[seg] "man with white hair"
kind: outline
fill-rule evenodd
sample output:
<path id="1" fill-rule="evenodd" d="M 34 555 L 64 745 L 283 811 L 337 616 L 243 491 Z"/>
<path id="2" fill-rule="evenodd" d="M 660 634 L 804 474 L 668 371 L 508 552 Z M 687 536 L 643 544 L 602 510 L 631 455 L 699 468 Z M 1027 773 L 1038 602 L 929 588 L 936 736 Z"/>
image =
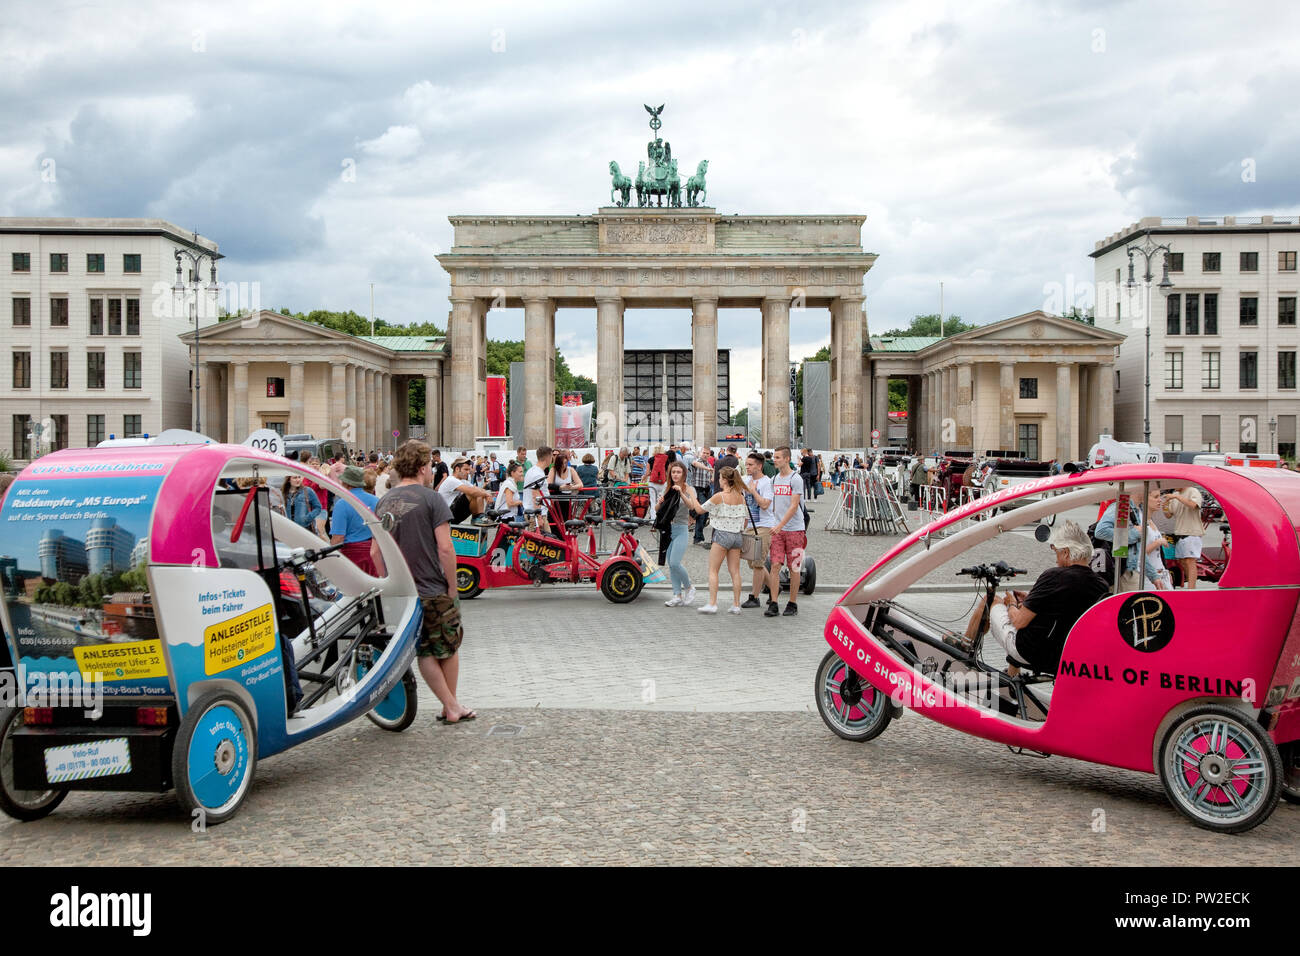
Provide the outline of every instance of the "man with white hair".
<path id="1" fill-rule="evenodd" d="M 1026 663 L 1035 671 L 1054 674 L 1058 668 L 1067 635 L 1077 620 L 1110 591 L 1106 581 L 1089 568 L 1093 545 L 1076 521 L 1065 520 L 1058 524 L 1048 543 L 1055 556 L 1056 566 L 1045 570 L 1028 593 L 1010 591 L 990 609 L 989 632 L 1006 651 L 1009 657 Z M 977 605 L 966 631 L 967 641 L 974 641 L 982 617 L 983 599 Z M 1014 664 L 1007 669 L 1012 677 L 1019 672 Z"/>

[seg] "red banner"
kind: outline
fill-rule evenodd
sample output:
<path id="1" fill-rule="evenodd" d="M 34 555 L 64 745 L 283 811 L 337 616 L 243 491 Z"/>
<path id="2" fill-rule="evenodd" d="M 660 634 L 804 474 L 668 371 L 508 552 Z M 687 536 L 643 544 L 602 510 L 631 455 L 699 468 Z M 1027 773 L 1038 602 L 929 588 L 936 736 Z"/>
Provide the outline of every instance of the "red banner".
<path id="1" fill-rule="evenodd" d="M 561 406 L 568 407 L 573 407 L 583 405 L 583 394 L 580 392 L 563 392 Z"/>
<path id="2" fill-rule="evenodd" d="M 505 436 L 506 432 L 506 380 L 504 376 L 486 376 L 486 393 L 488 436 L 493 437 Z"/>

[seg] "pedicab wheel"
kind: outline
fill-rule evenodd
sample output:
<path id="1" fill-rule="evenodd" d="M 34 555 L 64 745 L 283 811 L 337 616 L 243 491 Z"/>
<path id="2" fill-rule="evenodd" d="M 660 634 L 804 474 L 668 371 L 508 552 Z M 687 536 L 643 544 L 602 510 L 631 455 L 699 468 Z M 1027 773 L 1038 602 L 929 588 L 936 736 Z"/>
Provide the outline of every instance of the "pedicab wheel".
<path id="1" fill-rule="evenodd" d="M 249 790 L 256 766 L 256 739 L 254 725 L 244 705 L 230 693 L 217 690 L 207 693 L 190 707 L 181 721 L 172 755 L 172 774 L 179 801 L 189 812 L 202 811 L 201 817 L 207 825 L 219 824 L 234 816 Z"/>
<path id="2" fill-rule="evenodd" d="M 418 706 L 417 683 L 409 667 L 402 678 L 374 708 L 366 713 L 366 717 L 379 728 L 393 732 L 402 732 L 414 722 Z M 341 694 L 361 680 L 382 654 L 385 646 L 383 642 L 371 639 L 364 642 L 356 648 L 348 668 L 340 671 L 336 686 Z"/>
<path id="3" fill-rule="evenodd" d="M 1223 833 L 1238 833 L 1254 828 L 1274 811 L 1281 791 L 1283 769 L 1277 746 L 1262 728 L 1233 709 L 1220 705 L 1203 705 L 1186 712 L 1167 732 L 1159 750 L 1159 774 L 1166 793 L 1173 805 L 1198 826 Z"/>
<path id="4" fill-rule="evenodd" d="M 1293 804 L 1300 804 L 1300 741 L 1293 741 L 1279 747 L 1279 751 L 1283 764 L 1283 781 L 1281 791 L 1282 798 Z"/>
<path id="5" fill-rule="evenodd" d="M 458 595 L 463 599 L 473 599 L 482 592 L 478 571 L 474 568 L 467 565 L 459 564 L 456 571 L 456 584 Z"/>
<path id="6" fill-rule="evenodd" d="M 50 813 L 61 803 L 68 793 L 67 789 L 31 790 L 20 790 L 14 784 L 14 760 L 12 734 L 15 729 L 23 725 L 24 717 L 22 708 L 2 708 L 0 712 L 0 808 L 9 816 L 22 821 L 32 821 L 42 818 Z"/>
<path id="7" fill-rule="evenodd" d="M 609 569 L 601 580 L 600 589 L 603 595 L 612 603 L 630 603 L 640 594 L 644 583 L 644 578 L 640 569 L 630 562 L 620 562 Z"/>
<path id="8" fill-rule="evenodd" d="M 833 651 L 829 651 L 818 666 L 815 683 L 815 693 L 818 710 L 824 722 L 838 736 L 846 740 L 861 742 L 869 741 L 882 734 L 892 720 L 889 698 L 862 678 Z"/>

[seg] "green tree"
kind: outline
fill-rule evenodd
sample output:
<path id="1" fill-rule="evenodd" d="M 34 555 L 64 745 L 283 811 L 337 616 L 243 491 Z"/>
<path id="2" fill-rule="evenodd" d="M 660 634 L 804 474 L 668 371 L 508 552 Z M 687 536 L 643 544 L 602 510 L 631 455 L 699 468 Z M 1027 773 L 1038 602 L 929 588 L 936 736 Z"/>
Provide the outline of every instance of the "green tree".
<path id="1" fill-rule="evenodd" d="M 1094 308 L 1089 308 L 1086 313 L 1077 306 L 1070 307 L 1072 308 L 1062 316 L 1091 326 L 1095 324 L 1095 319 Z"/>
<path id="2" fill-rule="evenodd" d="M 891 330 L 884 335 L 888 336 L 917 336 L 936 337 L 940 335 L 940 325 L 938 312 L 932 314 L 916 315 L 908 328 Z M 943 337 L 948 337 L 977 328 L 976 325 L 964 323 L 958 315 L 947 315 L 943 323 Z"/>
<path id="3" fill-rule="evenodd" d="M 739 428 L 747 429 L 748 425 L 748 407 L 744 406 L 731 418 L 731 424 Z"/>

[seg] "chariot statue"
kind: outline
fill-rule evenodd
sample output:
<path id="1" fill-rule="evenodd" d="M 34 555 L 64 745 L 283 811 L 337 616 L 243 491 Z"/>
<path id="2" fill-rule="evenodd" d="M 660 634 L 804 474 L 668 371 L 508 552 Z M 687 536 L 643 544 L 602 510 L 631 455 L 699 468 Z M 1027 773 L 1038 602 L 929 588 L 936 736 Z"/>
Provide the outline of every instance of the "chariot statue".
<path id="1" fill-rule="evenodd" d="M 655 135 L 646 145 L 646 159 L 639 163 L 635 182 L 623 175 L 616 161 L 610 163 L 609 170 L 612 177 L 611 202 L 618 206 L 628 206 L 630 202 L 630 190 L 635 187 L 638 206 L 682 207 L 682 184 L 678 169 L 678 161 L 672 157 L 671 144 L 657 134 L 663 123 L 660 118 L 664 105 L 654 108 L 644 105 L 650 116 L 649 125 Z M 703 160 L 687 183 L 687 205 L 698 206 L 706 195 L 704 178 L 708 163 Z"/>

